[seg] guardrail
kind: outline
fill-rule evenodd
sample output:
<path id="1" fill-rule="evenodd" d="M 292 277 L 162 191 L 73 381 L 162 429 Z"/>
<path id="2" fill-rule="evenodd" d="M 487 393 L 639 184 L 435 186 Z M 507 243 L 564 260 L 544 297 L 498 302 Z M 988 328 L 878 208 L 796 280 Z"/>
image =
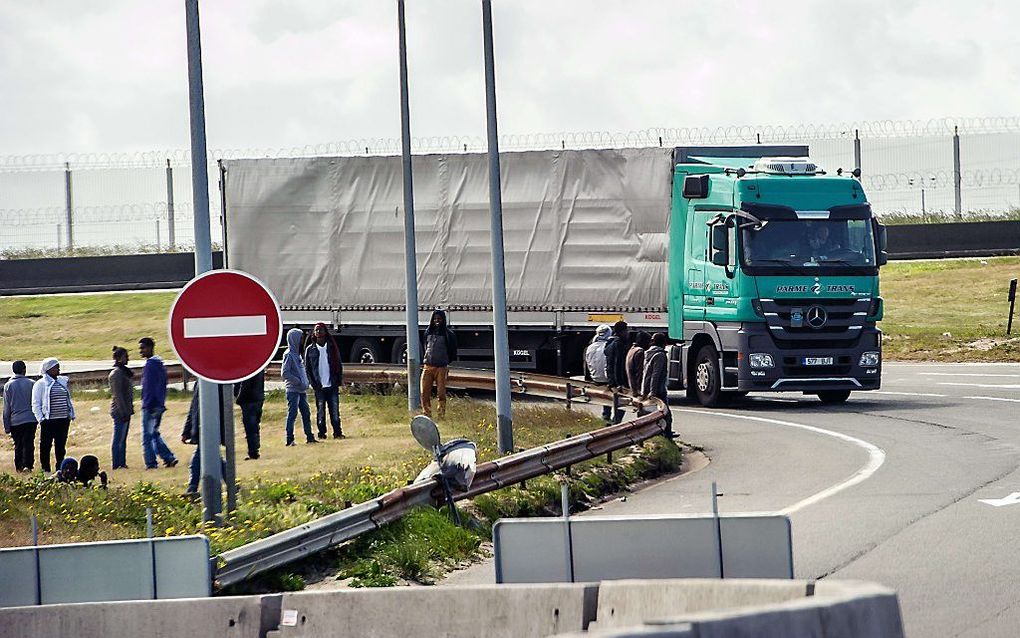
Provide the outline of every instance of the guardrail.
<path id="1" fill-rule="evenodd" d="M 514 373 L 511 380 L 513 393 L 576 402 L 610 405 L 617 404 L 651 410 L 632 420 L 523 451 L 478 465 L 471 488 L 467 492 L 453 491 L 454 500 L 461 500 L 522 482 L 641 442 L 663 432 L 666 405 L 655 398 L 646 404 L 628 395 L 615 394 L 605 387 L 543 375 Z M 441 488 L 434 481 L 401 487 L 376 498 L 227 552 L 221 555 L 215 577 L 216 585 L 222 587 L 242 581 L 264 571 L 278 567 L 347 541 L 401 517 L 415 507 L 422 505 L 439 506 L 444 500 Z M 406 383 L 406 370 L 396 366 L 345 365 L 345 381 L 362 384 L 381 384 Z M 447 383 L 448 387 L 494 391 L 495 383 L 492 371 L 451 369 Z"/>

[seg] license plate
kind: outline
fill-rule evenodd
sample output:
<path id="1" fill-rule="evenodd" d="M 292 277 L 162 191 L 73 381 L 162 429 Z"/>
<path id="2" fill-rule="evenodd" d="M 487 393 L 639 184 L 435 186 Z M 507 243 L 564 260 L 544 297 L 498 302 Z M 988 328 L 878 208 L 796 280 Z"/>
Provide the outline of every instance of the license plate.
<path id="1" fill-rule="evenodd" d="M 808 366 L 828 366 L 833 364 L 833 357 L 803 357 L 803 365 Z"/>

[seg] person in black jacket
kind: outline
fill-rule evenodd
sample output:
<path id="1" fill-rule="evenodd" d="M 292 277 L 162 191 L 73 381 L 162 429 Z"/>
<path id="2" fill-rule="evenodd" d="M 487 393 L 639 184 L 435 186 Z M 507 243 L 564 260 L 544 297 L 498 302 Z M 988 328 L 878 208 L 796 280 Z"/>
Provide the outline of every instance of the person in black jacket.
<path id="1" fill-rule="evenodd" d="M 247 460 L 254 460 L 260 457 L 260 425 L 265 397 L 264 384 L 264 371 L 259 371 L 257 374 L 239 383 L 234 385 L 234 391 L 235 403 L 241 408 L 241 415 L 248 451 Z"/>
<path id="2" fill-rule="evenodd" d="M 613 334 L 606 346 L 605 351 L 608 382 L 609 387 L 615 391 L 626 391 L 628 387 L 628 379 L 626 367 L 626 357 L 629 346 L 628 337 L 628 326 L 626 322 L 621 320 L 616 322 L 613 326 Z M 623 409 L 617 409 L 613 415 L 613 423 L 617 424 L 623 421 Z"/>
<path id="3" fill-rule="evenodd" d="M 304 354 L 305 367 L 309 382 L 314 391 L 316 406 L 316 417 L 319 439 L 325 439 L 327 434 L 326 425 L 326 411 L 328 410 L 334 440 L 346 438 L 342 431 L 339 409 L 339 391 L 343 378 L 343 369 L 338 346 L 324 323 L 320 322 L 314 325 L 312 334 L 313 340 L 307 347 Z"/>
<path id="4" fill-rule="evenodd" d="M 449 329 L 445 312 L 437 309 L 433 314 L 423 340 L 424 348 L 423 365 L 420 385 L 423 414 L 432 417 L 431 402 L 432 385 L 435 385 L 437 393 L 437 414 L 439 418 L 445 417 L 446 399 L 446 384 L 449 364 L 457 358 L 457 338 L 453 331 Z"/>
<path id="5" fill-rule="evenodd" d="M 196 383 L 188 413 L 181 434 L 182 443 L 196 445 L 189 467 L 189 482 L 187 490 L 184 494 L 185 498 L 195 499 L 199 497 L 198 487 L 200 478 L 201 463 L 200 442 L 200 410 L 199 387 Z M 224 421 L 220 418 L 220 444 L 224 445 L 226 439 Z"/>

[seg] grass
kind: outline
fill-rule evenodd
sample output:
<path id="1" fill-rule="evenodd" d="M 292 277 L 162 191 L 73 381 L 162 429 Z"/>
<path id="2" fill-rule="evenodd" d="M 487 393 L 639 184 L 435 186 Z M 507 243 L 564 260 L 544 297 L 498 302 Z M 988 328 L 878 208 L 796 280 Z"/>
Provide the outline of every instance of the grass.
<path id="1" fill-rule="evenodd" d="M 208 531 L 214 552 L 221 552 L 376 496 L 411 480 L 429 459 L 410 436 L 404 396 L 384 394 L 344 394 L 340 402 L 347 439 L 285 448 L 283 428 L 286 404 L 278 391 L 267 400 L 262 423 L 262 457 L 256 461 L 242 461 L 246 444 L 236 415 L 239 496 L 238 509 L 229 526 Z M 189 396 L 172 392 L 161 431 L 181 461 L 178 467 L 143 470 L 137 416 L 129 432 L 128 469 L 112 472 L 109 492 L 73 489 L 47 481 L 38 469 L 29 479 L 0 473 L 0 546 L 22 545 L 29 542 L 28 518 L 34 513 L 39 516 L 43 544 L 139 536 L 144 533 L 146 506 L 154 508 L 155 529 L 162 535 L 200 532 L 200 507 L 181 498 L 188 481 L 188 463 L 194 448 L 182 444 L 177 437 L 187 409 Z M 514 408 L 516 445 L 529 447 L 600 427 L 600 421 L 585 411 L 573 411 L 551 404 L 516 402 Z M 68 443 L 68 455 L 96 454 L 104 468 L 110 468 L 110 437 L 113 426 L 105 413 L 110 400 L 101 393 L 75 393 L 78 420 L 73 424 Z M 463 436 L 479 443 L 479 462 L 496 457 L 495 414 L 491 403 L 452 396 L 441 429 L 445 439 Z M 12 472 L 13 451 L 9 436 L 0 438 L 0 457 L 5 471 Z"/>
<path id="2" fill-rule="evenodd" d="M 881 325 L 884 335 L 883 349 L 886 360 L 981 361 L 1020 361 L 1020 317 L 1016 318 L 1012 339 L 1005 336 L 1006 322 L 1009 306 L 1007 299 L 1009 279 L 1020 278 L 1020 257 L 942 260 L 891 263 L 882 270 L 881 290 L 885 303 L 885 318 Z"/>
<path id="3" fill-rule="evenodd" d="M 966 213 L 958 213 L 946 211 L 934 211 L 928 212 L 923 215 L 919 212 L 899 212 L 882 214 L 878 217 L 882 223 L 888 225 L 905 225 L 955 223 L 963 222 L 967 223 L 997 221 L 1020 221 L 1020 208 L 1014 208 L 1008 211 L 970 211 Z"/>

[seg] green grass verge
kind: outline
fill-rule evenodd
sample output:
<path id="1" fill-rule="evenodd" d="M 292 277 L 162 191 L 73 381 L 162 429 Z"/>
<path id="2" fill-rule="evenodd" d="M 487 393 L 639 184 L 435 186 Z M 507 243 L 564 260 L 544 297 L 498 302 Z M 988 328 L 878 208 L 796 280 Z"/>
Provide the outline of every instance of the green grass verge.
<path id="1" fill-rule="evenodd" d="M 1015 208 L 1008 211 L 977 211 L 957 214 L 953 212 L 933 211 L 923 215 L 918 212 L 887 213 L 879 216 L 880 221 L 887 225 L 907 225 L 953 223 L 967 223 L 997 221 L 1020 221 L 1020 209 Z"/>

